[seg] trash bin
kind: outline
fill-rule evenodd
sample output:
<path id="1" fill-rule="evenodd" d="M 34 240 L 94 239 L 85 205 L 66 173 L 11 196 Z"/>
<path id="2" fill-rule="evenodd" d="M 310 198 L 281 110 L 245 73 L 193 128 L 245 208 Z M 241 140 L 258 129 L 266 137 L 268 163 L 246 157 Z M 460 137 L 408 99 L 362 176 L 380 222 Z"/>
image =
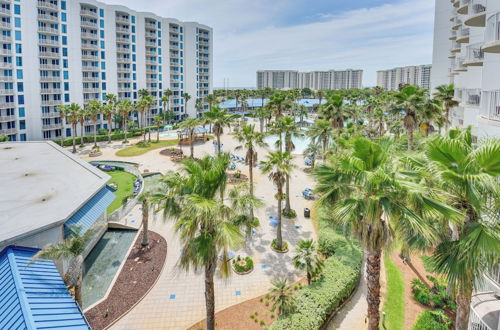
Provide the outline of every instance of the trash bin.
<path id="1" fill-rule="evenodd" d="M 310 209 L 308 208 L 304 208 L 304 217 L 306 218 L 310 218 Z"/>

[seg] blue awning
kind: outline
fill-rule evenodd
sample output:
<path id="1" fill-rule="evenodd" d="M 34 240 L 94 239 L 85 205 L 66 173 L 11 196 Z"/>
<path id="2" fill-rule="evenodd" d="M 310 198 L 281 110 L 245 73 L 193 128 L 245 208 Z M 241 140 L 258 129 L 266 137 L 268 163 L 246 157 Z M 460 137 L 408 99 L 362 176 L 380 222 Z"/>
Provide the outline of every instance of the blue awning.
<path id="1" fill-rule="evenodd" d="M 97 193 L 84 205 L 64 224 L 65 236 L 67 237 L 70 231 L 72 226 L 77 226 L 81 228 L 80 234 L 84 234 L 99 218 L 116 197 L 109 187 L 106 186 Z"/>
<path id="2" fill-rule="evenodd" d="M 68 291 L 53 261 L 40 259 L 30 265 L 29 262 L 38 249 L 14 246 L 8 246 L 0 254 L 0 329 L 74 329 L 79 330 L 90 329 L 78 306 Z"/>

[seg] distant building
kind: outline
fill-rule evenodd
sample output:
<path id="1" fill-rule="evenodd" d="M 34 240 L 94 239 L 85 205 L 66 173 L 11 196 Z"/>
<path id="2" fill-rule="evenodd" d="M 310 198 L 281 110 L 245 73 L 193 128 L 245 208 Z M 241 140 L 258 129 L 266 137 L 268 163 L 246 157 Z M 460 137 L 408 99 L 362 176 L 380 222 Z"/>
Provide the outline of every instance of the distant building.
<path id="1" fill-rule="evenodd" d="M 358 70 L 346 69 L 348 70 L 336 71 L 337 70 L 321 71 L 303 72 L 288 70 L 283 71 L 275 70 L 269 70 L 257 71 L 257 89 L 262 89 L 268 87 L 275 89 L 309 88 L 313 90 L 328 90 L 339 89 L 362 88 L 362 82 L 363 70 Z"/>
<path id="2" fill-rule="evenodd" d="M 415 85 L 424 88 L 429 89 L 431 80 L 431 65 L 421 65 L 417 66 L 413 66 L 399 67 L 388 70 L 377 71 L 377 86 L 381 87 L 388 91 L 399 90 L 400 87 L 406 85 Z"/>

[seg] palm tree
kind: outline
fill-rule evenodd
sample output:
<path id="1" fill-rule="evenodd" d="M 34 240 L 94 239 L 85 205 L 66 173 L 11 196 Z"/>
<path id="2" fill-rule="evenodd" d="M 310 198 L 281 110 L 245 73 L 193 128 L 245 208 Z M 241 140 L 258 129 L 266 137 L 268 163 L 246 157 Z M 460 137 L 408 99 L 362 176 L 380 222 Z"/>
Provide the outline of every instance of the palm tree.
<path id="1" fill-rule="evenodd" d="M 321 155 L 321 148 L 319 144 L 314 142 L 310 142 L 304 151 L 303 154 L 305 157 L 309 157 L 311 160 L 311 167 L 314 168 L 315 166 L 315 162 L 319 155 Z"/>
<path id="2" fill-rule="evenodd" d="M 329 120 L 333 128 L 337 129 L 337 136 L 340 137 L 341 130 L 344 126 L 344 122 L 346 118 L 344 107 L 344 97 L 339 94 L 333 94 L 328 98 L 326 103 L 321 106 L 321 112 L 325 119 Z"/>
<path id="3" fill-rule="evenodd" d="M 176 219 L 175 229 L 179 236 L 182 246 L 181 256 L 179 262 L 180 267 L 188 271 L 193 267 L 195 271 L 201 268 L 204 269 L 205 280 L 206 326 L 209 330 L 215 329 L 215 307 L 214 274 L 220 264 L 220 274 L 224 277 L 230 275 L 230 266 L 226 255 L 230 249 L 238 248 L 243 242 L 243 236 L 238 225 L 234 224 L 234 220 L 238 215 L 218 197 L 220 191 L 224 191 L 227 183 L 226 169 L 229 163 L 229 157 L 223 154 L 214 158 L 206 157 L 200 160 L 188 159 L 184 161 L 183 174 L 177 173 L 169 173 L 165 178 L 166 191 L 157 199 L 163 207 L 165 215 Z M 218 260 L 221 255 L 223 260 Z"/>
<path id="4" fill-rule="evenodd" d="M 157 128 L 157 142 L 159 142 L 160 136 L 160 127 L 163 122 L 163 118 L 160 116 L 155 116 L 154 119 L 154 123 L 156 124 Z"/>
<path id="5" fill-rule="evenodd" d="M 78 117 L 79 117 L 78 121 L 80 125 L 80 133 L 81 131 L 80 138 L 80 147 L 84 147 L 84 129 L 85 121 L 87 120 L 88 116 L 88 109 L 84 106 L 85 107 L 80 107 L 79 110 Z"/>
<path id="6" fill-rule="evenodd" d="M 249 185 L 245 184 L 240 184 L 229 191 L 228 197 L 230 202 L 231 208 L 240 215 L 234 219 L 233 223 L 241 227 L 245 231 L 247 238 L 251 237 L 251 233 L 253 229 L 259 227 L 259 221 L 254 215 L 253 210 L 260 207 L 265 206 L 263 202 L 252 194 L 249 189 Z"/>
<path id="7" fill-rule="evenodd" d="M 149 223 L 149 213 L 151 206 L 151 197 L 149 192 L 144 192 L 139 196 L 139 200 L 141 203 L 142 216 L 143 234 L 142 240 L 141 244 L 143 248 L 149 245 L 149 237 L 148 233 Z"/>
<path id="8" fill-rule="evenodd" d="M 106 120 L 108 124 L 108 144 L 111 143 L 112 127 L 112 123 L 113 117 L 116 113 L 116 105 L 111 103 L 108 103 L 101 108 L 101 111 L 103 116 Z M 113 94 L 109 94 L 107 95 L 111 95 Z"/>
<path id="9" fill-rule="evenodd" d="M 58 112 L 59 110 L 61 122 L 62 122 L 64 126 L 64 120 L 69 114 L 70 113 L 68 105 L 61 105 L 57 107 Z M 61 132 L 61 147 L 64 147 L 64 129 L 62 129 Z"/>
<path id="10" fill-rule="evenodd" d="M 255 149 L 257 147 L 262 147 L 266 146 L 263 133 L 257 132 L 255 129 L 255 125 L 249 125 L 243 124 L 243 126 L 234 133 L 234 136 L 240 144 L 236 149 L 246 148 L 246 159 L 248 163 L 249 169 L 249 191 L 251 196 L 254 197 L 253 176 L 253 168 L 256 163 L 256 155 L 257 153 Z M 253 219 L 253 207 L 250 212 Z"/>
<path id="11" fill-rule="evenodd" d="M 321 108 L 322 104 L 322 102 L 324 95 L 324 91 L 322 90 L 317 90 L 316 93 L 316 97 L 317 97 L 319 101 L 318 104 L 318 108 Z"/>
<path id="12" fill-rule="evenodd" d="M 77 126 L 79 122 L 81 109 L 79 105 L 75 103 L 71 103 L 68 107 L 67 109 L 68 113 L 65 115 L 68 122 L 71 124 L 72 128 L 72 142 L 73 146 L 72 153 L 76 153 L 77 152 L 76 148 L 76 144 Z"/>
<path id="13" fill-rule="evenodd" d="M 187 110 L 188 110 L 187 108 L 188 102 L 191 98 L 191 96 L 186 92 L 182 94 L 183 100 L 184 98 L 185 110 L 185 114 L 187 114 Z"/>
<path id="14" fill-rule="evenodd" d="M 301 127 L 302 126 L 304 121 L 304 116 L 306 119 L 309 113 L 306 106 L 304 105 L 298 105 L 297 110 L 298 111 L 294 114 L 299 117 L 300 123 Z"/>
<path id="15" fill-rule="evenodd" d="M 264 123 L 265 119 L 269 117 L 270 111 L 268 107 L 264 106 L 263 107 L 257 108 L 254 113 L 257 118 L 259 119 L 260 127 L 260 132 L 263 133 L 264 131 Z"/>
<path id="16" fill-rule="evenodd" d="M 427 98 L 424 105 L 421 110 L 420 114 L 420 118 L 421 124 L 426 136 L 429 136 L 430 132 L 434 130 L 433 123 L 438 122 L 444 121 L 444 117 L 443 113 L 442 104 L 438 99 L 433 99 Z"/>
<path id="17" fill-rule="evenodd" d="M 111 109 L 111 118 L 112 119 L 108 120 L 109 130 L 109 136 L 111 136 L 111 132 L 112 128 L 111 123 L 113 117 L 117 112 L 117 108 L 116 108 L 118 101 L 118 99 L 116 95 L 114 94 L 106 94 L 106 104 L 110 105 Z M 108 142 L 109 143 L 111 142 L 111 138 Z"/>
<path id="18" fill-rule="evenodd" d="M 291 286 L 288 285 L 286 277 L 283 279 L 272 280 L 273 289 L 272 287 L 270 291 L 271 297 L 270 301 L 273 301 L 272 311 L 278 310 L 278 315 L 280 316 L 285 315 L 293 311 L 294 307 L 293 305 L 292 292 L 293 292 Z"/>
<path id="19" fill-rule="evenodd" d="M 268 174 L 269 179 L 276 185 L 278 192 L 276 196 L 278 203 L 278 217 L 276 247 L 279 250 L 283 250 L 283 244 L 281 226 L 282 228 L 282 210 L 283 190 L 283 186 L 286 180 L 286 176 L 290 174 L 294 167 L 290 153 L 279 151 L 275 152 L 270 152 L 267 156 L 267 160 L 261 163 L 263 164 L 262 171 L 264 174 Z"/>
<path id="20" fill-rule="evenodd" d="M 180 128 L 185 130 L 187 133 L 189 137 L 190 149 L 190 157 L 194 159 L 194 143 L 193 145 L 194 139 L 194 134 L 196 129 L 200 124 L 200 123 L 199 119 L 195 118 L 188 118 L 188 119 L 182 122 L 179 126 Z M 179 143 L 181 142 L 180 140 Z"/>
<path id="21" fill-rule="evenodd" d="M 217 153 L 220 154 L 221 152 L 221 142 L 220 138 L 223 133 L 223 127 L 229 127 L 233 123 L 235 119 L 234 115 L 228 113 L 227 109 L 223 109 L 218 106 L 214 106 L 209 111 L 204 113 L 204 120 L 212 125 L 213 132 L 216 136 L 217 144 Z"/>
<path id="22" fill-rule="evenodd" d="M 204 101 L 209 104 L 209 109 L 211 109 L 213 105 L 217 102 L 217 98 L 212 94 L 208 94 L 207 97 L 206 95 Z"/>
<path id="23" fill-rule="evenodd" d="M 425 101 L 426 95 L 424 90 L 412 85 L 408 85 L 404 87 L 395 95 L 396 99 L 396 103 L 394 111 L 398 113 L 402 111 L 404 112 L 403 125 L 407 133 L 408 137 L 408 150 L 414 150 L 414 132 L 417 127 L 418 123 L 418 114 L 421 110 Z"/>
<path id="24" fill-rule="evenodd" d="M 322 152 L 324 156 L 329 146 L 329 143 L 333 134 L 333 129 L 328 121 L 324 120 L 316 120 L 314 124 L 308 129 L 306 134 L 310 137 L 313 142 L 317 143 L 321 143 L 323 151 Z"/>
<path id="25" fill-rule="evenodd" d="M 445 130 L 448 131 L 449 117 L 449 113 L 451 109 L 459 105 L 459 102 L 454 99 L 455 88 L 453 83 L 448 85 L 441 85 L 436 87 L 436 91 L 433 95 L 436 99 L 442 102 L 442 106 L 444 110 L 445 119 Z"/>
<path id="26" fill-rule="evenodd" d="M 278 121 L 282 114 L 285 108 L 289 106 L 290 102 L 288 94 L 284 92 L 280 91 L 276 91 L 270 98 L 268 104 L 270 108 L 274 112 L 276 121 Z"/>
<path id="27" fill-rule="evenodd" d="M 163 110 L 164 120 L 167 121 L 166 117 L 167 111 L 171 110 L 170 109 L 170 98 L 173 93 L 170 89 L 166 89 L 163 93 L 163 95 L 161 99 Z"/>
<path id="28" fill-rule="evenodd" d="M 425 152 L 424 164 L 428 164 L 428 170 L 432 175 L 432 180 L 449 193 L 448 204 L 454 206 L 460 210 L 463 215 L 458 223 L 454 224 L 454 235 L 444 235 L 443 240 L 437 247 L 432 258 L 436 272 L 444 274 L 456 291 L 457 311 L 455 325 L 458 330 L 466 330 L 468 326 L 469 311 L 473 288 L 475 283 L 482 278 L 482 272 L 497 266 L 500 258 L 500 231 L 498 219 L 499 213 L 498 202 L 500 198 L 498 187 L 498 179 L 500 175 L 500 140 L 485 140 L 479 147 L 475 148 L 472 143 L 471 127 L 464 130 L 449 130 L 450 137 L 437 136 L 426 145 Z"/>
<path id="29" fill-rule="evenodd" d="M 118 113 L 122 116 L 123 120 L 124 138 L 123 144 L 128 142 L 127 137 L 127 122 L 129 115 L 129 114 L 133 109 L 134 106 L 129 99 L 125 99 L 120 101 L 117 105 Z"/>
<path id="30" fill-rule="evenodd" d="M 146 120 L 147 114 L 149 110 L 154 103 L 154 101 L 151 95 L 147 94 L 140 99 L 137 104 L 137 109 L 139 110 L 141 119 L 141 128 L 143 132 L 144 139 L 143 142 L 146 143 Z"/>
<path id="31" fill-rule="evenodd" d="M 380 299 L 380 267 L 382 251 L 398 236 L 404 241 L 418 237 L 428 242 L 436 241 L 437 236 L 433 228 L 421 214 L 441 214 L 448 217 L 456 216 L 457 211 L 437 200 L 438 193 L 405 180 L 399 174 L 398 162 L 390 156 L 394 153 L 389 142 L 375 143 L 363 137 L 357 137 L 353 142 L 353 147 L 344 154 L 331 158 L 329 162 L 318 166 L 314 172 L 317 183 L 316 191 L 321 195 L 318 202 L 331 216 L 333 222 L 352 229 L 364 246 L 366 253 L 368 320 L 368 329 L 373 330 L 379 329 L 380 319 L 379 311 Z M 420 200 L 422 210 L 417 212 L 410 208 L 410 201 Z"/>
<path id="32" fill-rule="evenodd" d="M 83 269 L 83 265 L 84 259 L 83 255 L 86 247 L 92 238 L 94 230 L 90 229 L 81 235 L 81 228 L 75 226 L 71 228 L 69 237 L 59 242 L 47 245 L 41 250 L 35 254 L 30 262 L 30 264 L 41 258 L 45 258 L 47 259 L 69 261 L 70 265 L 63 277 L 65 282 L 68 287 L 73 288 L 75 300 L 81 308 L 82 306 L 82 295 L 81 288 Z"/>
<path id="33" fill-rule="evenodd" d="M 296 254 L 293 258 L 294 267 L 300 270 L 306 271 L 307 279 L 309 285 L 311 284 L 312 278 L 317 276 L 322 270 L 324 265 L 323 261 L 318 255 L 316 251 L 315 246 L 313 239 L 308 240 L 300 240 L 297 245 L 296 250 Z"/>
<path id="34" fill-rule="evenodd" d="M 102 104 L 97 100 L 93 100 L 87 104 L 86 108 L 88 116 L 92 122 L 93 124 L 94 145 L 94 148 L 98 147 L 97 146 L 97 123 L 99 119 L 99 115 L 101 112 Z"/>

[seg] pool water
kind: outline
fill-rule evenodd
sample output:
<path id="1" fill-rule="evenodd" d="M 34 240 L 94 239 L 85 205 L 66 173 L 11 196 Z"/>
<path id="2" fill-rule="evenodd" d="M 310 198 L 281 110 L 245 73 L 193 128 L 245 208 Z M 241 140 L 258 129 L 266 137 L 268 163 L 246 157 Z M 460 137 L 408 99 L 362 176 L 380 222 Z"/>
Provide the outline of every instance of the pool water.
<path id="1" fill-rule="evenodd" d="M 84 261 L 84 270 L 82 287 L 83 305 L 84 309 L 103 298 L 107 291 L 119 268 L 124 261 L 127 253 L 132 244 L 137 233 L 137 230 L 108 229 Z"/>
<path id="2" fill-rule="evenodd" d="M 177 131 L 166 131 L 164 132 L 160 132 L 160 137 L 176 137 L 178 136 Z"/>
<path id="3" fill-rule="evenodd" d="M 310 142 L 310 138 L 304 135 L 303 136 L 297 137 L 296 136 L 292 137 L 292 141 L 295 146 L 295 148 L 292 152 L 292 154 L 303 154 L 304 150 L 306 149 Z M 276 143 L 278 139 L 278 135 L 271 135 L 264 138 L 264 141 L 268 144 L 270 148 L 274 150 L 278 150 Z"/>
<path id="4" fill-rule="evenodd" d="M 161 180 L 163 177 L 163 175 L 159 174 L 155 174 L 153 175 L 145 176 L 144 179 L 145 186 L 145 190 L 150 192 L 152 191 L 154 192 L 155 191 L 162 186 Z"/>

